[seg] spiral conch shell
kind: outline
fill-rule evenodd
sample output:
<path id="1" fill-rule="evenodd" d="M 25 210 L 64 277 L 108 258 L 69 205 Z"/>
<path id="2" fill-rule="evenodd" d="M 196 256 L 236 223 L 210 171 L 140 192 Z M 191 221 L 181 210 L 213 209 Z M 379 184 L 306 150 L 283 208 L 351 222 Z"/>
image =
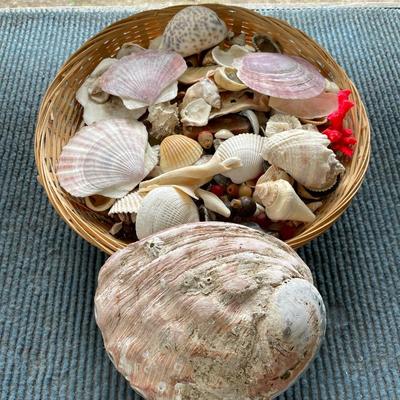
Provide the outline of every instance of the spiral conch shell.
<path id="1" fill-rule="evenodd" d="M 130 245 L 111 256 L 100 271 L 95 300 L 95 316 L 103 337 L 105 347 L 114 365 L 129 382 L 134 389 L 148 400 L 262 400 L 272 399 L 292 384 L 307 367 L 319 348 L 325 329 L 325 309 L 321 296 L 313 285 L 311 272 L 297 254 L 280 240 L 240 225 L 212 222 L 201 222 L 172 228 Z"/>

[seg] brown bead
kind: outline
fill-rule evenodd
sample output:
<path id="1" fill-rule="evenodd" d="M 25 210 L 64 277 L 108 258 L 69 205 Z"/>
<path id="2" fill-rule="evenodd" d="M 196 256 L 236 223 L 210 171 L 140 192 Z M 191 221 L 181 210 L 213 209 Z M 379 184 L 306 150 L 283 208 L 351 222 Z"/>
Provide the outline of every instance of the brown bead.
<path id="1" fill-rule="evenodd" d="M 201 146 L 205 149 L 210 149 L 213 145 L 213 138 L 214 140 L 213 134 L 209 131 L 203 131 L 201 132 L 200 132 L 197 139 Z"/>
<path id="2" fill-rule="evenodd" d="M 253 192 L 250 186 L 249 187 L 246 183 L 242 183 L 239 188 L 239 196 L 242 197 L 252 197 L 252 194 Z"/>

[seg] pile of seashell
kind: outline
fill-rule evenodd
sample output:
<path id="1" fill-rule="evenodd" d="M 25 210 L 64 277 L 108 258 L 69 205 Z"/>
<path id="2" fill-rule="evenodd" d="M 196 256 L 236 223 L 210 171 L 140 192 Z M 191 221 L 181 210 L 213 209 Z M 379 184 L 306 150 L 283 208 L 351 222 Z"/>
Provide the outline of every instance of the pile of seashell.
<path id="1" fill-rule="evenodd" d="M 140 239 L 166 228 L 185 223 L 201 221 L 230 221 L 268 232 L 283 239 L 291 238 L 300 224 L 312 222 L 326 195 L 333 191 L 345 169 L 331 145 L 331 139 L 322 131 L 330 126 L 327 116 L 337 111 L 339 87 L 324 78 L 312 64 L 301 58 L 283 54 L 280 45 L 264 35 L 255 34 L 248 45 L 245 33 L 233 34 L 215 12 L 203 6 L 190 6 L 177 13 L 169 22 L 162 36 L 151 41 L 147 50 L 134 43 L 125 43 L 114 57 L 102 60 L 78 90 L 76 98 L 83 108 L 84 125 L 62 150 L 57 171 L 60 184 L 70 195 L 81 198 L 89 209 L 111 217 L 114 223 L 110 231 L 116 237 L 130 241 Z"/>

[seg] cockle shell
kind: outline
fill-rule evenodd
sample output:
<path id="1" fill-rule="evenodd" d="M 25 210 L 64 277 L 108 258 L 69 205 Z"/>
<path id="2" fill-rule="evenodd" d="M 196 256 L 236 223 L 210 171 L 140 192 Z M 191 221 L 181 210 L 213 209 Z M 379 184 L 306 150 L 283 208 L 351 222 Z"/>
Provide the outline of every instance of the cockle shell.
<path id="1" fill-rule="evenodd" d="M 265 136 L 270 136 L 276 133 L 287 131 L 293 129 L 301 129 L 302 126 L 299 120 L 295 117 L 291 115 L 283 114 L 273 114 L 267 122 L 265 130 Z"/>
<path id="2" fill-rule="evenodd" d="M 313 97 L 318 95 L 324 90 L 325 84 L 325 79 L 314 66 L 303 58 L 275 53 L 263 53 L 249 53 L 243 57 L 234 61 L 234 67 L 238 69 L 237 74 L 240 80 L 250 88 L 265 95 L 290 99 L 303 99 Z"/>
<path id="3" fill-rule="evenodd" d="M 223 175 L 230 178 L 234 183 L 239 184 L 257 177 L 263 172 L 263 159 L 261 154 L 264 143 L 264 138 L 260 136 L 252 134 L 240 134 L 224 141 L 218 148 L 214 156 L 222 161 L 234 157 L 238 157 L 242 163 L 242 167 L 223 173 Z"/>
<path id="4" fill-rule="evenodd" d="M 98 194 L 112 198 L 118 198 L 122 197 L 138 185 L 145 175 L 144 162 L 145 151 L 147 143 L 147 132 L 145 126 L 140 122 L 121 119 L 112 119 L 103 121 L 81 128 L 69 141 L 63 148 L 58 165 L 57 174 L 60 184 L 67 192 L 75 196 L 82 197 Z"/>
<path id="5" fill-rule="evenodd" d="M 127 42 L 123 44 L 119 50 L 116 55 L 116 59 L 120 59 L 123 57 L 133 54 L 140 53 L 146 50 L 146 49 L 137 44 L 133 42 Z"/>
<path id="6" fill-rule="evenodd" d="M 168 102 L 163 102 L 148 107 L 149 113 L 147 119 L 151 124 L 151 128 L 149 134 L 157 140 L 161 140 L 167 136 L 174 134 L 179 124 L 178 112 L 178 108 L 177 104 L 171 104 Z"/>
<path id="7" fill-rule="evenodd" d="M 228 50 L 224 50 L 217 46 L 213 49 L 211 53 L 215 63 L 223 67 L 232 67 L 235 59 L 240 58 L 250 52 L 250 51 L 247 47 L 243 46 L 236 45 L 232 45 Z"/>
<path id="8" fill-rule="evenodd" d="M 228 32 L 226 25 L 218 16 L 214 11 L 206 7 L 200 6 L 189 6 L 178 12 L 169 22 L 164 30 L 162 47 L 173 50 L 185 57 L 195 54 L 212 47 L 224 40 Z"/>
<path id="9" fill-rule="evenodd" d="M 205 78 L 213 74 L 213 72 L 219 67 L 216 65 L 210 65 L 212 66 L 193 67 L 189 67 L 178 79 L 178 81 L 184 84 L 192 84 L 197 82 L 204 78 Z"/>
<path id="10" fill-rule="evenodd" d="M 277 180 L 275 181 L 269 181 L 261 184 L 257 184 L 255 189 L 254 196 L 255 198 L 260 200 L 264 207 L 267 215 L 272 221 L 289 220 L 308 222 L 314 221 L 315 216 L 312 212 L 299 197 L 290 183 L 285 180 Z"/>
<path id="11" fill-rule="evenodd" d="M 198 142 L 183 135 L 172 135 L 167 137 L 161 142 L 160 149 L 160 166 L 163 172 L 167 172 L 194 164 L 201 156 L 204 151 Z"/>
<path id="12" fill-rule="evenodd" d="M 323 92 L 319 95 L 308 99 L 285 99 L 273 97 L 270 97 L 269 106 L 273 109 L 285 114 L 292 115 L 299 118 L 308 119 L 319 118 L 324 117 L 335 111 L 337 108 L 337 96 L 335 93 Z"/>
<path id="13" fill-rule="evenodd" d="M 247 88 L 247 87 L 244 83 L 240 81 L 236 74 L 236 69 L 229 67 L 220 67 L 215 70 L 213 76 L 214 80 L 219 87 L 226 90 L 233 91 L 241 91 Z"/>
<path id="14" fill-rule="evenodd" d="M 196 83 L 188 88 L 184 97 L 182 101 L 182 108 L 186 107 L 187 104 L 196 99 L 201 98 L 205 100 L 211 107 L 217 108 L 221 108 L 221 99 L 219 93 L 218 88 L 212 80 L 205 78 Z"/>
<path id="15" fill-rule="evenodd" d="M 115 200 L 110 198 L 105 197 L 98 195 L 92 195 L 94 196 L 89 196 L 85 197 L 85 203 L 87 207 L 94 211 L 98 212 L 102 212 L 108 210 L 114 204 Z"/>
<path id="16" fill-rule="evenodd" d="M 106 92 L 120 97 L 128 109 L 136 109 L 159 103 L 168 101 L 176 97 L 177 93 L 177 79 L 187 69 L 185 61 L 180 55 L 170 51 L 154 50 L 145 50 L 145 51 L 124 57 L 111 66 L 101 77 L 101 87 Z"/>
<path id="17" fill-rule="evenodd" d="M 241 400 L 272 399 L 289 387 L 308 366 L 317 353 L 325 331 L 326 320 L 323 300 L 315 287 L 309 268 L 291 248 L 276 238 L 240 225 L 215 222 L 201 222 L 172 228 L 127 246 L 110 257 L 100 271 L 95 299 L 95 317 L 102 334 L 105 348 L 114 365 L 136 391 L 148 400 Z"/>
<path id="18" fill-rule="evenodd" d="M 186 105 L 181 111 L 180 116 L 181 114 L 181 121 L 184 126 L 203 126 L 207 125 L 210 115 L 211 107 L 202 97 L 197 99 L 193 100 Z"/>
<path id="19" fill-rule="evenodd" d="M 111 208 L 108 213 L 109 215 L 118 214 L 137 214 L 138 210 L 143 202 L 143 197 L 137 191 L 128 194 L 120 199 L 117 200 Z"/>
<path id="20" fill-rule="evenodd" d="M 281 168 L 291 175 L 295 180 L 309 189 L 314 190 L 323 190 L 333 185 L 336 181 L 338 175 L 344 173 L 345 169 L 343 165 L 338 161 L 334 152 L 328 148 L 330 141 L 325 135 L 318 132 L 299 129 L 294 129 L 288 131 L 275 134 L 265 140 L 263 152 L 263 157 L 271 164 Z"/>
<path id="21" fill-rule="evenodd" d="M 199 216 L 197 207 L 190 197 L 185 193 L 178 189 L 173 187 L 166 186 L 154 189 L 145 197 L 137 213 L 136 222 L 136 233 L 138 238 L 141 239 L 155 233 L 170 227 L 182 224 L 199 221 Z"/>
<path id="22" fill-rule="evenodd" d="M 196 190 L 196 194 L 203 200 L 204 204 L 207 209 L 223 216 L 227 218 L 230 217 L 231 213 L 230 209 L 229 209 L 221 199 L 213 193 L 199 188 L 199 189 Z"/>

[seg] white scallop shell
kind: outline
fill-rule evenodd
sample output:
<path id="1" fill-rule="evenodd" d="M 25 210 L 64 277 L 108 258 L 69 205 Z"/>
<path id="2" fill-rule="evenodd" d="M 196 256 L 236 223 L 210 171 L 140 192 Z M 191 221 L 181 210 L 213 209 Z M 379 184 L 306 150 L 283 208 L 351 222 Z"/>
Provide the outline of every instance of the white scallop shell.
<path id="1" fill-rule="evenodd" d="M 181 121 L 184 126 L 203 126 L 207 125 L 210 115 L 211 107 L 202 97 L 197 99 L 193 100 L 189 103 L 182 109 L 180 114 L 181 116 Z"/>
<path id="2" fill-rule="evenodd" d="M 207 209 L 223 216 L 227 218 L 230 217 L 231 213 L 230 209 L 229 209 L 221 199 L 213 193 L 199 188 L 199 189 L 196 190 L 196 194 L 203 200 L 204 204 Z"/>
<path id="3" fill-rule="evenodd" d="M 345 169 L 343 165 L 338 161 L 334 152 L 328 148 L 330 142 L 326 135 L 317 132 L 298 129 L 294 129 L 285 132 L 277 133 L 266 139 L 263 151 L 263 157 L 271 164 L 281 168 L 291 175 L 295 180 L 309 189 L 316 190 L 323 190 L 333 185 L 336 181 L 338 175 L 344 173 Z"/>
<path id="4" fill-rule="evenodd" d="M 141 205 L 143 201 L 143 197 L 136 191 L 133 192 L 128 194 L 120 199 L 117 200 L 111 208 L 108 213 L 109 215 L 116 214 L 123 214 L 127 213 L 132 214 L 136 214 Z"/>
<path id="5" fill-rule="evenodd" d="M 189 196 L 176 188 L 167 186 L 154 189 L 145 197 L 137 213 L 136 224 L 136 233 L 138 238 L 141 239 L 155 233 L 170 227 L 186 223 L 199 221 L 199 215 L 198 210 L 195 204 Z"/>
<path id="6" fill-rule="evenodd" d="M 299 197 L 290 183 L 285 180 L 278 180 L 276 181 L 270 181 L 256 185 L 254 196 L 259 199 L 265 208 L 266 215 L 273 221 L 288 220 L 307 222 L 314 222 L 315 216 L 312 212 Z"/>
<path id="7" fill-rule="evenodd" d="M 169 22 L 164 31 L 162 48 L 171 49 L 185 57 L 195 54 L 214 46 L 224 40 L 227 35 L 228 31 L 225 24 L 214 11 L 206 7 L 200 6 L 189 6 L 178 12 Z"/>
<path id="8" fill-rule="evenodd" d="M 217 46 L 213 49 L 211 53 L 215 63 L 223 67 L 232 67 L 234 60 L 243 56 L 250 52 L 249 48 L 242 46 L 236 45 L 232 45 L 228 50 L 224 50 Z"/>
<path id="9" fill-rule="evenodd" d="M 234 183 L 239 184 L 257 177 L 263 172 L 263 159 L 261 154 L 264 143 L 264 138 L 260 136 L 252 134 L 240 134 L 224 141 L 218 148 L 214 156 L 222 160 L 223 160 L 233 157 L 238 157 L 242 163 L 242 167 L 223 173 L 223 175 L 230 178 Z"/>
<path id="10" fill-rule="evenodd" d="M 219 93 L 218 88 L 215 84 L 211 79 L 205 78 L 194 84 L 188 88 L 182 101 L 182 107 L 184 108 L 187 104 L 196 99 L 201 98 L 205 100 L 209 105 L 215 108 L 221 108 L 221 99 Z"/>
<path id="11" fill-rule="evenodd" d="M 144 158 L 147 141 L 147 132 L 145 126 L 140 122 L 121 119 L 112 119 L 103 121 L 81 128 L 70 140 L 67 145 L 63 148 L 58 165 L 57 174 L 60 184 L 66 191 L 75 196 L 82 197 L 98 194 L 113 198 L 120 198 L 137 186 L 144 177 Z"/>
<path id="12" fill-rule="evenodd" d="M 159 162 L 160 156 L 160 145 L 156 145 L 152 146 L 149 144 L 147 144 L 144 160 L 144 176 L 146 177 L 154 168 Z"/>
<path id="13" fill-rule="evenodd" d="M 299 120 L 295 117 L 291 115 L 277 113 L 271 116 L 267 122 L 265 130 L 265 136 L 270 136 L 276 133 L 287 131 L 293 129 L 301 129 L 302 126 Z"/>
<path id="14" fill-rule="evenodd" d="M 176 97 L 177 93 L 177 79 L 187 69 L 185 61 L 180 55 L 173 52 L 157 50 L 148 50 L 134 54 L 124 57 L 111 66 L 101 77 L 101 87 L 106 92 L 120 97 L 128 109 L 136 109 L 159 103 L 168 101 Z"/>

